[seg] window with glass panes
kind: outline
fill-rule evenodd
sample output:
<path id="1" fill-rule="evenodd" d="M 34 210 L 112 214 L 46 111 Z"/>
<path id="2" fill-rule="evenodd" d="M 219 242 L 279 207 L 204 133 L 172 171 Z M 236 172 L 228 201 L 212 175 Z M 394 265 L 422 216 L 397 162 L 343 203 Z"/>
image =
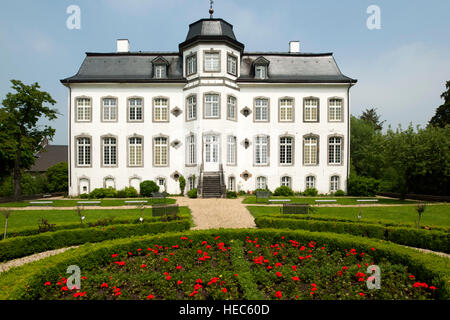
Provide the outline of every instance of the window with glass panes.
<path id="1" fill-rule="evenodd" d="M 237 75 L 237 59 L 235 56 L 229 55 L 227 57 L 227 72 L 233 75 Z"/>
<path id="2" fill-rule="evenodd" d="M 318 143 L 318 139 L 315 137 L 305 137 L 304 140 L 304 164 L 307 165 L 314 165 L 318 163 L 317 160 Z"/>
<path id="3" fill-rule="evenodd" d="M 309 99 L 305 99 L 304 106 L 304 121 L 317 121 L 318 119 L 318 110 L 319 100 L 314 98 L 307 98 Z"/>
<path id="4" fill-rule="evenodd" d="M 188 190 L 191 190 L 195 188 L 194 182 L 195 184 L 194 178 L 195 177 L 191 176 L 189 177 L 188 178 Z"/>
<path id="5" fill-rule="evenodd" d="M 228 190 L 231 191 L 236 191 L 235 182 L 235 178 L 232 176 L 231 175 L 228 179 Z"/>
<path id="6" fill-rule="evenodd" d="M 188 56 L 187 59 L 187 69 L 186 71 L 187 75 L 191 75 L 196 73 L 197 71 L 197 57 L 194 53 L 194 55 Z"/>
<path id="7" fill-rule="evenodd" d="M 103 121 L 116 121 L 117 119 L 117 99 L 115 98 L 104 98 L 103 100 L 102 98 L 103 108 Z"/>
<path id="8" fill-rule="evenodd" d="M 307 190 L 309 188 L 315 188 L 315 177 L 313 176 L 307 176 L 306 179 L 306 186 Z"/>
<path id="9" fill-rule="evenodd" d="M 194 95 L 187 97 L 187 120 L 193 120 L 197 118 L 197 100 L 195 95 Z"/>
<path id="10" fill-rule="evenodd" d="M 128 162 L 129 166 L 142 166 L 143 162 L 142 161 L 143 153 L 142 138 L 136 137 L 131 137 L 133 138 L 129 138 L 128 151 L 128 157 L 129 161 Z"/>
<path id="11" fill-rule="evenodd" d="M 205 118 L 218 118 L 219 116 L 219 95 L 217 94 L 206 94 L 205 97 Z"/>
<path id="12" fill-rule="evenodd" d="M 232 96 L 228 96 L 227 99 L 227 118 L 232 120 L 236 120 L 237 109 L 236 104 L 236 98 Z"/>
<path id="13" fill-rule="evenodd" d="M 227 139 L 227 164 L 231 165 L 235 165 L 236 163 L 236 137 L 234 136 L 228 136 Z"/>
<path id="14" fill-rule="evenodd" d="M 266 178 L 264 177 L 257 177 L 256 182 L 256 188 L 259 189 L 266 189 L 267 187 Z"/>
<path id="15" fill-rule="evenodd" d="M 266 136 L 257 136 L 255 139 L 254 147 L 255 151 L 255 164 L 262 165 L 267 165 L 268 163 L 268 137 Z"/>
<path id="16" fill-rule="evenodd" d="M 342 99 L 330 99 L 329 102 L 329 121 L 342 121 Z"/>
<path id="17" fill-rule="evenodd" d="M 117 143 L 116 138 L 112 137 L 106 137 L 104 138 L 103 139 L 103 165 L 106 166 L 115 166 L 117 163 Z"/>
<path id="18" fill-rule="evenodd" d="M 158 137 L 154 139 L 154 165 L 159 166 L 167 166 L 168 164 L 168 139 L 164 137 Z"/>
<path id="19" fill-rule="evenodd" d="M 281 99 L 280 102 L 280 111 L 279 109 L 280 115 L 280 121 L 293 121 L 293 114 L 294 104 L 293 99 Z"/>
<path id="20" fill-rule="evenodd" d="M 342 158 L 342 138 L 338 137 L 330 137 L 329 140 L 328 146 L 329 154 L 328 152 L 329 160 L 328 158 L 329 164 L 341 164 Z"/>
<path id="21" fill-rule="evenodd" d="M 291 178 L 288 176 L 283 176 L 281 179 L 281 186 L 286 186 L 290 188 L 291 188 Z"/>
<path id="22" fill-rule="evenodd" d="M 192 165 L 196 164 L 196 142 L 195 135 L 191 135 L 186 138 L 187 140 L 187 144 L 186 142 L 187 148 L 187 163 L 188 165 Z"/>
<path id="23" fill-rule="evenodd" d="M 204 55 L 205 62 L 204 60 L 205 70 L 203 71 L 210 72 L 220 72 L 220 56 L 218 52 L 205 52 L 205 57 Z"/>
<path id="24" fill-rule="evenodd" d="M 154 73 L 154 77 L 157 78 L 166 78 L 166 65 L 164 64 L 157 64 L 153 67 L 155 68 Z"/>
<path id="25" fill-rule="evenodd" d="M 291 137 L 281 137 L 280 140 L 280 164 L 285 165 L 290 165 L 292 164 L 293 138 Z"/>
<path id="26" fill-rule="evenodd" d="M 77 139 L 77 162 L 78 166 L 87 166 L 91 165 L 91 139 L 87 137 L 81 137 Z"/>
<path id="27" fill-rule="evenodd" d="M 339 190 L 340 179 L 339 176 L 332 176 L 330 180 L 330 191 L 333 192 L 337 192 L 335 191 Z"/>
<path id="28" fill-rule="evenodd" d="M 257 98 L 259 99 L 255 99 L 255 121 L 268 121 L 269 113 L 269 104 L 268 99 L 262 98 Z"/>
<path id="29" fill-rule="evenodd" d="M 267 66 L 265 65 L 256 65 L 255 68 L 255 78 L 260 79 L 265 79 L 267 75 Z"/>
<path id="30" fill-rule="evenodd" d="M 140 121 L 144 118 L 143 117 L 142 98 L 131 98 L 128 100 L 129 106 L 129 115 L 128 119 L 131 121 Z"/>
<path id="31" fill-rule="evenodd" d="M 77 121 L 91 121 L 91 99 L 89 98 L 77 98 L 76 101 L 76 107 L 77 113 L 76 111 L 77 117 Z"/>
<path id="32" fill-rule="evenodd" d="M 168 99 L 164 98 L 155 98 L 154 101 L 154 107 L 153 111 L 154 115 L 153 121 L 167 121 L 168 119 Z"/>

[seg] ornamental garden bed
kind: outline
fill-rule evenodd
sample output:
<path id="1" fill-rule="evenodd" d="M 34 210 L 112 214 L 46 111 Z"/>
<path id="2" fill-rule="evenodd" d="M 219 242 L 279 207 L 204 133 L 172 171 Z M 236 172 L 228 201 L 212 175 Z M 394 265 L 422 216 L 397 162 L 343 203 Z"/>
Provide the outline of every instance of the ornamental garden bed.
<path id="1" fill-rule="evenodd" d="M 353 236 L 303 231 L 279 230 L 232 230 L 217 230 L 188 232 L 130 239 L 122 239 L 79 248 L 8 272 L 0 281 L 0 299 L 69 299 L 144 300 L 173 299 L 179 300 L 228 299 L 381 299 L 447 299 L 449 274 L 447 259 L 424 254 L 392 244 Z M 374 264 L 381 268 L 381 289 L 369 290 L 366 285 L 368 267 Z M 71 288 L 65 273 L 68 265 L 77 264 L 81 270 L 81 289 Z"/>
<path id="2" fill-rule="evenodd" d="M 373 197 L 368 198 L 364 197 L 335 197 L 331 196 L 303 197 L 298 197 L 272 196 L 271 194 L 270 199 L 289 199 L 291 203 L 307 203 L 311 205 L 317 204 L 315 200 L 325 200 L 323 199 L 332 200 L 336 200 L 336 202 L 332 202 L 332 204 L 345 205 L 357 205 L 362 204 L 356 200 L 367 199 L 376 199 Z M 418 202 L 409 200 L 404 200 L 388 198 L 375 198 L 378 200 L 375 204 L 413 204 Z M 245 196 L 242 203 L 247 204 L 257 204 L 256 196 Z"/>

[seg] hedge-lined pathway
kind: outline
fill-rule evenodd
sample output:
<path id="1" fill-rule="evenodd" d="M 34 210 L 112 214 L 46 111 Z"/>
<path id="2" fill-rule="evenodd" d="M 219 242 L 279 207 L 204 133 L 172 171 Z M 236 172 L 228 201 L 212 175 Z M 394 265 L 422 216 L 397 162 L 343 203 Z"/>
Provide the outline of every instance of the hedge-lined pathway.
<path id="1" fill-rule="evenodd" d="M 225 199 L 221 198 L 193 199 L 181 197 L 176 199 L 179 206 L 187 206 L 190 208 L 193 221 L 195 225 L 191 230 L 198 230 L 216 228 L 256 228 L 254 218 L 246 208 L 246 205 L 242 203 L 242 199 Z"/>

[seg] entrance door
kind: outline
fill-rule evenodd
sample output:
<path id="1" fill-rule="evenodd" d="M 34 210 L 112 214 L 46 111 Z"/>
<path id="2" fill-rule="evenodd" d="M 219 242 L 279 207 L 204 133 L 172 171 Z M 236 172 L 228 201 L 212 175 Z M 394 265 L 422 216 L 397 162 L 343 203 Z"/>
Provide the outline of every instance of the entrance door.
<path id="1" fill-rule="evenodd" d="M 213 135 L 209 134 L 204 136 L 204 171 L 206 172 L 215 171 L 219 171 L 219 136 L 217 135 Z"/>

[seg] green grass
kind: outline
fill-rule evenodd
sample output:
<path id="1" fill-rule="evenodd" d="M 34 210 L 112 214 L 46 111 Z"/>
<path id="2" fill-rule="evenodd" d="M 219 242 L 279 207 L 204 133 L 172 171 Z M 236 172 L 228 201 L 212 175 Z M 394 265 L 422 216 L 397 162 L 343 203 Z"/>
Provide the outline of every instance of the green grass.
<path id="1" fill-rule="evenodd" d="M 404 224 L 412 226 L 416 225 L 418 215 L 414 206 L 406 206 L 384 207 L 376 206 L 378 207 L 315 207 L 316 211 L 311 215 L 317 217 L 333 219 L 345 219 L 358 221 L 357 215 L 362 211 L 362 221 L 379 222 L 386 222 Z M 450 227 L 450 205 L 434 205 L 427 206 L 425 211 L 422 215 L 420 226 L 429 226 Z M 280 214 L 280 207 L 270 206 L 246 206 L 251 214 L 256 217 L 276 214 Z"/>
<path id="2" fill-rule="evenodd" d="M 365 202 L 358 202 L 355 200 L 362 199 L 376 199 L 373 197 L 326 197 L 322 196 L 312 197 L 289 197 L 275 196 L 271 196 L 270 199 L 290 199 L 292 203 L 302 203 L 315 204 L 315 199 L 323 199 L 321 200 L 330 199 L 334 199 L 338 201 L 332 203 L 332 204 L 349 205 L 355 205 L 360 204 Z M 412 204 L 417 202 L 409 200 L 404 200 L 385 198 L 376 198 L 378 200 L 377 204 Z M 256 196 L 245 196 L 243 202 L 245 204 L 256 204 Z M 257 202 L 262 204 L 267 203 L 267 199 L 265 203 L 262 199 Z"/>
<path id="3" fill-rule="evenodd" d="M 42 218 L 47 219 L 50 224 L 78 223 L 80 220 L 76 210 L 18 210 L 16 211 L 11 211 L 11 214 L 8 219 L 8 232 L 14 232 L 15 229 L 20 229 L 26 227 L 37 227 L 39 222 Z M 138 209 L 105 209 L 91 210 L 87 209 L 82 211 L 83 216 L 85 216 L 85 222 L 95 222 L 101 219 L 109 218 L 132 219 L 139 219 L 141 216 L 141 211 Z M 190 211 L 188 207 L 180 207 L 180 216 L 190 216 Z M 0 232 L 3 233 L 5 224 L 5 217 L 0 214 Z M 143 217 L 150 217 L 152 214 L 152 208 L 146 208 Z"/>
<path id="4" fill-rule="evenodd" d="M 53 200 L 28 200 L 19 202 L 15 202 L 1 203 L 0 207 L 16 207 L 39 206 L 36 204 L 30 204 L 30 201 L 53 201 L 53 204 L 43 204 L 43 206 L 64 207 L 74 207 L 78 205 L 77 202 L 80 201 L 101 201 L 100 206 L 114 206 L 133 205 L 137 204 L 126 204 L 125 201 L 132 200 L 130 201 L 141 200 L 146 200 L 149 202 L 146 204 L 151 205 L 153 200 L 150 198 L 130 198 L 128 199 L 75 199 Z M 167 198 L 166 201 L 167 204 L 174 204 L 177 200 L 172 198 Z M 156 199 L 153 203 L 158 204 L 164 201 L 160 199 Z M 83 206 L 89 206 L 88 204 Z"/>

